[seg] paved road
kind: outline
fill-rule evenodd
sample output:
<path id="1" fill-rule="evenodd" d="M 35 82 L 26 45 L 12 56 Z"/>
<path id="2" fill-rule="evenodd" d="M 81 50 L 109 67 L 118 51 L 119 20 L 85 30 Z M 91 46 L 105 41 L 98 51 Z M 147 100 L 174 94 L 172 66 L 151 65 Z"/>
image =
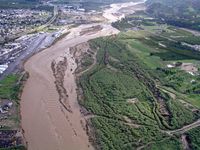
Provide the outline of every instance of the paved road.
<path id="1" fill-rule="evenodd" d="M 31 30 L 31 33 L 37 31 L 39 31 L 47 27 L 54 22 L 57 17 L 58 13 L 58 7 L 56 6 L 54 6 L 54 10 L 53 17 L 45 24 L 35 29 L 34 28 L 32 32 Z"/>

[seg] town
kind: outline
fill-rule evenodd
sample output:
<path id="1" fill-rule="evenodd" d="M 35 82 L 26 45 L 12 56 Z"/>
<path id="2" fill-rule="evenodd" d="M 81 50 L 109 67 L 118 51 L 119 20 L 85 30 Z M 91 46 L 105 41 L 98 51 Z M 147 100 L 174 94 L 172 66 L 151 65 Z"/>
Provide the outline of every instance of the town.
<path id="1" fill-rule="evenodd" d="M 12 72 L 17 70 L 22 60 L 24 60 L 28 57 L 42 49 L 51 45 L 59 36 L 63 34 L 64 29 L 70 28 L 70 26 L 83 24 L 90 23 L 97 23 L 104 20 L 101 12 L 97 12 L 94 10 L 86 11 L 81 5 L 73 4 L 59 4 L 55 5 L 48 2 L 49 7 L 54 7 L 54 11 L 43 10 L 25 9 L 0 9 L 1 14 L 0 15 L 0 50 L 0 79 Z"/>
<path id="2" fill-rule="evenodd" d="M 48 11 L 42 10 L 21 9 L 0 9 L 0 34 L 1 40 L 0 38 L 0 43 L 3 43 L 9 40 L 9 39 L 13 39 L 13 35 L 14 37 L 17 35 L 21 33 L 32 29 L 38 26 L 40 26 L 46 23 L 52 15 L 52 13 Z"/>

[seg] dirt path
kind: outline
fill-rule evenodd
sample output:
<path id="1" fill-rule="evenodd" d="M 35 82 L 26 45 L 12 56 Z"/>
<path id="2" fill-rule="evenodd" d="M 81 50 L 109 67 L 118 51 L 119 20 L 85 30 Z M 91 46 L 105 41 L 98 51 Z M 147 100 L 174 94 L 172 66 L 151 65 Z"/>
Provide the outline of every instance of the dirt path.
<path id="1" fill-rule="evenodd" d="M 149 142 L 146 144 L 137 148 L 137 150 L 141 150 L 152 144 L 156 143 L 156 141 Z M 170 138 L 165 138 L 160 141 L 159 142 L 162 142 L 168 139 L 170 139 Z M 158 142 L 158 141 L 157 142 Z"/>
<path id="2" fill-rule="evenodd" d="M 198 120 L 188 125 L 186 125 L 179 129 L 171 130 L 161 130 L 160 128 L 160 131 L 169 135 L 173 135 L 177 134 L 181 135 L 185 133 L 190 130 L 200 126 L 200 119 L 198 119 Z"/>
<path id="3" fill-rule="evenodd" d="M 171 135 L 171 136 L 175 134 L 179 134 L 182 135 L 181 138 L 182 143 L 184 148 L 184 150 L 188 150 L 190 149 L 187 141 L 186 136 L 187 135 L 183 134 L 190 130 L 200 126 L 200 119 L 198 119 L 198 120 L 191 124 L 185 126 L 179 129 L 173 130 L 171 131 L 161 130 L 161 132 L 166 133 L 169 135 Z M 145 145 L 138 147 L 137 150 L 139 150 L 143 149 L 149 145 L 155 143 L 155 141 L 151 141 L 153 142 L 150 142 Z M 163 141 L 166 139 L 161 140 Z"/>
<path id="4" fill-rule="evenodd" d="M 187 137 L 184 133 L 181 137 L 181 141 L 183 145 L 183 149 L 186 150 L 190 150 L 190 149 L 187 139 Z"/>
<path id="5" fill-rule="evenodd" d="M 170 131 L 165 131 L 166 133 L 171 134 L 182 134 L 192 129 L 200 126 L 200 119 L 198 119 L 198 120 L 194 122 L 191 124 L 185 126 L 179 129 Z"/>

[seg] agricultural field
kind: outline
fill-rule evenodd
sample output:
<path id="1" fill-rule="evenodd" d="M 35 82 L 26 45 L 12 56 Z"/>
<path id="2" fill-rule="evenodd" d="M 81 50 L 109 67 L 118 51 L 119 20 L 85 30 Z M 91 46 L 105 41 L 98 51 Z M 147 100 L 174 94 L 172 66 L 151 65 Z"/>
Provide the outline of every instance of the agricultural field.
<path id="1" fill-rule="evenodd" d="M 190 133 L 190 124 L 197 122 L 200 116 L 200 98 L 199 100 L 200 84 L 199 70 L 200 64 L 200 52 L 180 43 L 183 41 L 188 42 L 186 38 L 181 36 L 183 35 L 193 39 L 190 44 L 198 44 L 198 38 L 186 31 L 170 26 L 163 24 L 159 24 L 151 19 L 151 24 L 146 21 L 146 24 L 135 25 L 135 22 L 130 24 L 130 19 L 125 18 L 121 23 L 112 25 L 124 31 L 118 35 L 97 39 L 90 41 L 90 48 L 97 52 L 97 63 L 88 71 L 81 76 L 79 81 L 79 85 L 83 91 L 83 98 L 79 101 L 87 110 L 90 123 L 95 136 L 93 140 L 98 149 L 150 149 L 154 150 L 159 149 L 181 149 L 185 146 L 182 140 L 183 134 Z M 187 143 L 190 147 L 192 145 L 188 139 Z M 184 132 L 177 130 L 183 128 Z M 196 144 L 195 136 L 193 142 Z"/>
<path id="2" fill-rule="evenodd" d="M 165 24 L 159 23 L 156 19 L 148 18 L 142 11 L 130 16 L 121 21 L 128 23 L 133 22 L 132 27 L 126 28 L 123 26 L 120 27 L 126 29 L 126 36 L 132 35 L 136 40 L 130 43 L 134 48 L 134 52 L 139 56 L 137 57 L 143 58 L 143 62 L 147 64 L 150 67 L 155 69 L 159 75 L 163 84 L 183 94 L 187 95 L 185 99 L 197 107 L 199 107 L 200 100 L 198 95 L 199 91 L 199 82 L 200 52 L 199 37 L 183 29 L 172 26 Z M 113 26 L 122 25 L 117 23 Z M 150 22 L 147 26 L 146 22 Z M 138 30 L 134 29 L 137 28 Z M 128 42 L 128 40 L 125 41 Z"/>

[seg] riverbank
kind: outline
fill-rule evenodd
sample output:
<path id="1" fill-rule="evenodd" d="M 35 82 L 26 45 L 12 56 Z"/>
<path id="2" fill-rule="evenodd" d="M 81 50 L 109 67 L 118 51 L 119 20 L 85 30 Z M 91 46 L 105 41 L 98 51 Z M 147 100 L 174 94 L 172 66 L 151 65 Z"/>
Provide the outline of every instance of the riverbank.
<path id="1" fill-rule="evenodd" d="M 119 31 L 111 26 L 110 23 L 102 23 L 98 24 L 94 24 L 84 25 L 71 29 L 66 37 L 57 42 L 52 46 L 31 57 L 24 65 L 25 70 L 29 73 L 30 77 L 26 83 L 21 98 L 21 104 L 22 126 L 25 132 L 24 134 L 28 143 L 28 150 L 42 150 L 46 149 L 51 150 L 62 150 L 67 148 L 70 149 L 94 149 L 90 142 L 87 134 L 84 129 L 85 123 L 84 118 L 80 111 L 80 107 L 77 98 L 77 88 L 75 76 L 75 71 L 77 67 L 73 53 L 69 49 L 79 44 L 98 37 L 107 36 L 119 33 Z M 88 32 L 82 35 L 79 35 L 84 31 L 98 25 L 102 27 L 95 32 Z"/>
<path id="2" fill-rule="evenodd" d="M 80 122 L 82 118 L 77 100 L 76 91 L 76 84 L 73 72 L 76 68 L 75 61 L 68 49 L 74 46 L 79 43 L 101 36 L 109 35 L 112 33 L 116 33 L 116 30 L 111 31 L 109 27 L 107 29 L 105 28 L 96 34 L 90 35 L 85 35 L 81 37 L 77 36 L 76 38 L 77 29 L 73 29 L 73 31 L 67 37 L 62 40 L 58 42 L 53 46 L 35 55 L 29 59 L 25 65 L 25 70 L 29 71 L 30 77 L 25 86 L 22 96 L 21 106 L 22 122 L 22 126 L 25 131 L 25 136 L 28 142 L 28 148 L 33 150 L 38 149 L 46 149 L 50 150 L 63 149 L 68 146 L 71 149 L 91 149 L 91 146 L 88 147 L 89 143 L 88 138 L 85 132 L 82 127 Z M 56 90 L 54 82 L 55 81 L 54 77 L 52 73 L 51 64 L 54 61 L 58 62 L 62 57 L 66 57 L 68 66 L 66 72 L 65 71 L 64 87 L 67 93 L 68 100 L 73 111 L 71 113 L 62 108 L 62 107 L 58 100 L 59 96 Z"/>

